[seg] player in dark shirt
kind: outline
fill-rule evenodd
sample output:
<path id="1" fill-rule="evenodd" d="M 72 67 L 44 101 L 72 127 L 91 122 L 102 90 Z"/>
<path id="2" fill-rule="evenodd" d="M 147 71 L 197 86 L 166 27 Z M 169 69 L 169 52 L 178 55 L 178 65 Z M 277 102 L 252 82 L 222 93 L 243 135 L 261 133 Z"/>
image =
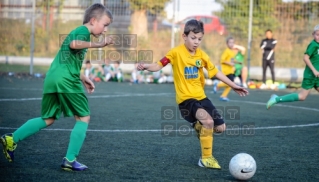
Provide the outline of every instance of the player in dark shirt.
<path id="1" fill-rule="evenodd" d="M 275 56 L 274 49 L 277 43 L 277 39 L 276 41 L 273 37 L 272 31 L 269 29 L 265 32 L 266 34 L 266 38 L 261 41 L 260 47 L 263 51 L 262 62 L 263 75 L 262 80 L 265 85 L 266 81 L 266 73 L 267 67 L 269 67 L 271 71 L 272 79 L 274 85 L 275 79 L 274 67 L 275 61 Z"/>

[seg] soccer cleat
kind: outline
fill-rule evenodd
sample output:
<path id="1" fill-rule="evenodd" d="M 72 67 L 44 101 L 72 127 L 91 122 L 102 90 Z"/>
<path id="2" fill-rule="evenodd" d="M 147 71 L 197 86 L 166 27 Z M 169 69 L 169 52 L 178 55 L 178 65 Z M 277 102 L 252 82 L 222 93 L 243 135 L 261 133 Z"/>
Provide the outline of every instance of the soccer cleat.
<path id="1" fill-rule="evenodd" d="M 13 139 L 13 135 L 11 134 L 3 134 L 5 135 L 1 136 L 0 141 L 3 147 L 3 152 L 6 158 L 9 162 L 13 162 L 14 160 L 14 150 L 15 150 L 17 146 L 18 145 L 14 143 Z"/>
<path id="2" fill-rule="evenodd" d="M 82 171 L 88 169 L 88 167 L 87 166 L 76 161 L 76 159 L 72 161 L 70 161 L 64 157 L 62 162 L 61 167 L 63 170 L 70 171 Z"/>
<path id="3" fill-rule="evenodd" d="M 278 96 L 274 94 L 272 95 L 271 96 L 268 102 L 267 103 L 266 108 L 269 109 L 269 108 L 277 103 L 276 99 Z"/>
<path id="4" fill-rule="evenodd" d="M 217 169 L 221 169 L 221 166 L 219 165 L 217 160 L 212 156 L 211 157 L 203 159 L 200 158 L 198 164 L 201 168 L 202 167 Z"/>
<path id="5" fill-rule="evenodd" d="M 228 102 L 230 100 L 226 97 L 220 97 L 220 101 L 223 101 Z"/>

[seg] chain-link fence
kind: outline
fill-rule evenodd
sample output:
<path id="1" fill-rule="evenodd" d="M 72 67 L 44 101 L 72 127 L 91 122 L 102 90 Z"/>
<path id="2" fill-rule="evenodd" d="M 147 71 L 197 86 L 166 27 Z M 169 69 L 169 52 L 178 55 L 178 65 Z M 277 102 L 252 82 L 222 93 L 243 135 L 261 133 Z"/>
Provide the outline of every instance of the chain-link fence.
<path id="1" fill-rule="evenodd" d="M 188 19 L 193 18 L 201 20 L 205 23 L 205 35 L 201 47 L 210 55 L 213 62 L 218 64 L 222 52 L 226 47 L 225 41 L 227 36 L 233 36 L 238 44 L 248 47 L 249 0 L 201 0 L 197 1 L 183 0 L 36 0 L 35 29 L 35 44 L 34 57 L 54 57 L 59 47 L 60 35 L 68 33 L 77 26 L 81 25 L 84 11 L 91 3 L 104 3 L 113 13 L 114 21 L 109 28 L 109 34 L 125 35 L 130 34 L 138 35 L 136 50 L 151 50 L 153 54 L 153 61 L 160 59 L 172 46 L 182 43 L 181 37 L 183 25 Z M 314 26 L 318 24 L 319 6 L 319 1 L 267 0 L 253 0 L 253 12 L 251 58 L 251 66 L 261 66 L 261 57 L 260 42 L 264 37 L 265 30 L 272 29 L 275 37 L 278 41 L 275 51 L 276 55 L 276 67 L 304 67 L 302 57 L 307 45 L 312 39 L 311 33 Z M 32 0 L 1 0 L 0 9 L 0 55 L 17 56 L 30 56 L 31 19 L 32 15 Z M 106 49 L 116 49 L 111 47 Z"/>

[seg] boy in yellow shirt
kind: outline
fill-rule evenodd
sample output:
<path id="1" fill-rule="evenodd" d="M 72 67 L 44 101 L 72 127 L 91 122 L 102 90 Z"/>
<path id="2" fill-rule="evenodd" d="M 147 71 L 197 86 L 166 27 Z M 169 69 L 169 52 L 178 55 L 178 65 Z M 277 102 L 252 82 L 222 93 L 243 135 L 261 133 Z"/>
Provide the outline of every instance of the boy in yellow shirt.
<path id="1" fill-rule="evenodd" d="M 203 23 L 201 21 L 193 20 L 189 20 L 185 26 L 183 35 L 184 43 L 170 50 L 166 55 L 166 56 L 156 63 L 148 64 L 144 64 L 140 63 L 137 68 L 140 70 L 147 70 L 153 72 L 159 71 L 160 70 L 169 63 L 172 65 L 175 89 L 176 91 L 176 101 L 179 106 L 180 112 L 184 119 L 191 123 L 198 134 L 200 142 L 202 154 L 198 163 L 199 166 L 208 168 L 221 169 L 219 164 L 212 154 L 213 146 L 213 131 L 218 132 L 223 132 L 226 128 L 224 121 L 212 103 L 207 97 L 204 92 L 205 78 L 203 68 L 207 70 L 210 78 L 214 77 L 214 76 L 227 84 L 236 92 L 241 96 L 247 95 L 248 91 L 243 88 L 238 86 L 221 73 L 217 68 L 210 60 L 207 54 L 202 49 L 198 48 L 202 40 L 204 33 Z"/>
<path id="2" fill-rule="evenodd" d="M 235 38 L 229 37 L 226 41 L 227 47 L 223 53 L 221 57 L 221 69 L 222 73 L 228 77 L 228 79 L 232 81 L 233 83 L 234 79 L 235 75 L 234 76 L 235 69 L 234 67 L 236 63 L 238 63 L 235 59 L 235 57 L 239 51 L 242 54 L 244 54 L 246 49 L 242 46 L 236 45 L 234 39 Z M 223 101 L 229 101 L 228 97 L 227 97 L 230 91 L 231 91 L 231 87 L 227 83 L 221 82 L 218 84 L 215 81 L 213 90 L 215 94 L 216 93 L 217 89 L 221 87 L 225 87 L 225 89 L 220 97 L 220 100 Z"/>

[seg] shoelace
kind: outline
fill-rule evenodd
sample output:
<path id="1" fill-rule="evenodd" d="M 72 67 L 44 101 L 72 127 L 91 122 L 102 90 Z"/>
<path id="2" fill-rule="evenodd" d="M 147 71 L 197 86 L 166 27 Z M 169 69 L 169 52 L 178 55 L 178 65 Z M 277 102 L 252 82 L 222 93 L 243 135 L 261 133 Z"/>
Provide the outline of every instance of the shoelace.
<path id="1" fill-rule="evenodd" d="M 6 140 L 7 144 L 7 150 L 11 151 L 11 152 L 15 150 L 17 146 L 18 145 L 14 143 L 13 140 L 14 139 L 10 140 Z"/>
<path id="2" fill-rule="evenodd" d="M 213 164 L 216 163 L 214 164 L 218 163 L 216 159 L 213 157 L 210 158 L 209 157 L 207 162 L 210 164 Z"/>

